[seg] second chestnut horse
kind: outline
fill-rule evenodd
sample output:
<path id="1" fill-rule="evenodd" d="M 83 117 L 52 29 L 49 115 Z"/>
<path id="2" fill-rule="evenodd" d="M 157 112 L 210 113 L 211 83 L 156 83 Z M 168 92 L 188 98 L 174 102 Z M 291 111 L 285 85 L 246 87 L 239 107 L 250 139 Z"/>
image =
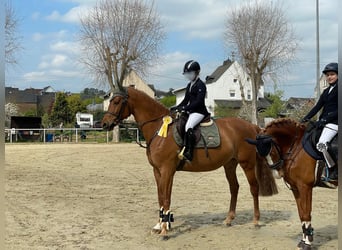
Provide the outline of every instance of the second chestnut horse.
<path id="1" fill-rule="evenodd" d="M 320 175 L 315 172 L 321 173 L 316 166 L 316 160 L 309 155 L 304 149 L 302 145 L 302 139 L 306 130 L 306 126 L 289 118 L 280 118 L 269 123 L 256 138 L 256 140 L 248 139 L 249 142 L 256 145 L 257 150 L 261 156 L 265 157 L 267 161 L 265 168 L 270 168 L 279 173 L 279 177 L 282 177 L 289 186 L 294 196 L 297 206 L 298 212 L 302 225 L 302 230 L 303 236 L 301 240 L 297 245 L 298 249 L 307 250 L 312 249 L 313 233 L 313 229 L 311 225 L 312 197 L 313 187 L 321 185 Z M 337 185 L 336 181 L 333 185 Z"/>

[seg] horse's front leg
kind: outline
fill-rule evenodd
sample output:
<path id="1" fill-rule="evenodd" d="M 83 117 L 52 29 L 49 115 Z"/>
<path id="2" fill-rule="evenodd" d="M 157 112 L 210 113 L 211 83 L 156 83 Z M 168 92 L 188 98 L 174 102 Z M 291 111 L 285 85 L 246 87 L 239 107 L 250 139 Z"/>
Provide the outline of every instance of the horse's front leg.
<path id="1" fill-rule="evenodd" d="M 165 166 L 164 168 L 154 168 L 154 173 L 156 181 L 158 194 L 158 199 L 160 208 L 159 213 L 159 220 L 157 224 L 153 229 L 158 232 L 163 236 L 167 237 L 167 231 L 171 229 L 171 222 L 173 222 L 173 215 L 170 210 L 171 199 L 171 195 L 173 182 L 173 177 L 175 172 L 169 168 Z"/>
<path id="2" fill-rule="evenodd" d="M 311 221 L 312 201 L 312 186 L 304 185 L 302 185 L 298 188 L 296 188 L 292 189 L 296 202 L 300 219 L 301 220 L 302 228 L 302 240 L 297 244 L 298 249 L 309 250 L 311 250 L 311 247 L 313 239 L 313 231 L 314 231 L 311 225 Z"/>
<path id="3" fill-rule="evenodd" d="M 230 163 L 225 165 L 224 168 L 227 181 L 228 181 L 231 198 L 230 201 L 230 205 L 228 213 L 226 219 L 222 223 L 228 226 L 231 226 L 231 223 L 234 219 L 236 214 L 237 196 L 238 198 L 239 185 L 236 173 L 236 169 L 237 165 L 236 163 L 235 165 Z"/>

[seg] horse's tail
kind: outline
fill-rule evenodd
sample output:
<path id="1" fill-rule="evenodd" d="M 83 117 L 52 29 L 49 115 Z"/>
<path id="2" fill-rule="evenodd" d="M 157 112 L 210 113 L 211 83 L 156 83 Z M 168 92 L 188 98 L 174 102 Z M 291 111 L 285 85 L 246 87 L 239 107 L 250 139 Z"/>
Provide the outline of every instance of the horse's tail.
<path id="1" fill-rule="evenodd" d="M 259 194 L 262 196 L 271 196 L 278 193 L 278 189 L 276 184 L 275 179 L 271 170 L 266 164 L 265 159 L 262 157 L 257 153 L 256 154 L 256 177 L 258 181 L 259 185 Z"/>

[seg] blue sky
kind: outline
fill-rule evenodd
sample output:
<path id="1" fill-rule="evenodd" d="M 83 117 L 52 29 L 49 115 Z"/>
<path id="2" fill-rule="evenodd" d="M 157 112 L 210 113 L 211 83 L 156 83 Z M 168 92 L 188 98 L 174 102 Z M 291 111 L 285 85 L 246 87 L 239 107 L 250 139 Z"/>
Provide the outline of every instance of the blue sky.
<path id="1" fill-rule="evenodd" d="M 16 87 L 22 89 L 30 87 L 39 88 L 50 86 L 60 91 L 80 92 L 87 87 L 96 87 L 77 60 L 79 52 L 76 38 L 79 30 L 79 15 L 86 12 L 96 1 L 92 0 L 12 0 L 12 5 L 21 21 L 19 31 L 24 49 L 18 55 L 19 65 L 6 70 L 6 86 Z M 181 73 L 184 63 L 190 59 L 196 59 L 202 66 L 201 79 L 210 74 L 230 56 L 230 51 L 225 48 L 223 44 L 224 21 L 230 8 L 238 6 L 245 1 L 237 0 L 155 0 L 155 4 L 163 22 L 167 36 L 162 48 L 161 54 L 162 60 L 153 67 L 145 80 L 160 90 L 176 89 L 185 86 L 186 82 Z M 316 81 L 316 0 L 289 0 L 281 2 L 285 5 L 286 15 L 300 42 L 295 60 L 285 73 L 280 76 L 277 82 L 278 88 L 284 91 L 284 97 L 314 97 L 314 89 Z M 338 41 L 338 0 L 320 1 L 320 66 L 321 70 L 328 62 L 337 61 Z M 265 83 L 265 91 L 273 92 L 272 83 Z M 273 0 L 276 5 L 281 1 Z"/>

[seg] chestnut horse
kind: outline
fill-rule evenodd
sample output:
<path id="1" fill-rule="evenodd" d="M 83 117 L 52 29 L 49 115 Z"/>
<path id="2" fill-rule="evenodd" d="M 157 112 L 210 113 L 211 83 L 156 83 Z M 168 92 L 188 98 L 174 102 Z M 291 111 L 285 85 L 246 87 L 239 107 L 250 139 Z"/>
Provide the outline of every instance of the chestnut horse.
<path id="1" fill-rule="evenodd" d="M 171 113 L 167 108 L 146 94 L 129 86 L 114 93 L 110 101 L 108 109 L 102 121 L 102 125 L 104 129 L 110 130 L 128 116 L 133 115 L 146 141 L 147 147 L 146 153 L 150 164 L 153 166 L 153 171 L 157 186 L 159 206 L 159 220 L 157 224 L 153 229 L 159 233 L 165 239 L 167 239 L 167 232 L 170 228 L 174 215 L 170 212 L 171 196 L 174 175 L 180 160 L 178 159 L 177 155 L 180 148 L 176 143 L 172 134 L 172 130 L 173 122 L 168 127 L 166 137 L 159 136 L 158 132 L 163 124 L 163 117 L 167 116 Z M 241 119 L 235 118 L 224 118 L 215 120 L 218 126 L 221 139 L 221 145 L 216 148 L 211 148 L 206 151 L 203 149 L 195 149 L 192 162 L 186 162 L 182 170 L 194 172 L 207 171 L 211 171 L 223 166 L 229 184 L 231 197 L 229 211 L 224 223 L 230 225 L 235 216 L 235 212 L 237 200 L 239 185 L 236 173 L 237 164 L 240 164 L 247 178 L 253 199 L 254 211 L 253 223 L 257 226 L 260 216 L 258 195 L 270 196 L 278 192 L 274 178 L 270 170 L 262 167 L 264 159 L 257 155 L 254 147 L 246 142 L 245 138 L 255 137 L 260 130 L 259 127 Z"/>
<path id="2" fill-rule="evenodd" d="M 302 140 L 306 127 L 304 124 L 299 123 L 292 119 L 286 118 L 281 118 L 275 120 L 268 124 L 256 138 L 256 140 L 248 140 L 250 143 L 255 144 L 260 155 L 265 157 L 268 165 L 266 168 L 270 167 L 280 175 L 289 186 L 295 198 L 300 219 L 302 226 L 303 237 L 296 247 L 307 250 L 311 249 L 311 245 L 313 240 L 313 229 L 311 225 L 312 197 L 313 186 L 320 185 L 320 179 L 316 172 L 316 160 L 309 155 L 304 149 L 302 145 Z"/>

